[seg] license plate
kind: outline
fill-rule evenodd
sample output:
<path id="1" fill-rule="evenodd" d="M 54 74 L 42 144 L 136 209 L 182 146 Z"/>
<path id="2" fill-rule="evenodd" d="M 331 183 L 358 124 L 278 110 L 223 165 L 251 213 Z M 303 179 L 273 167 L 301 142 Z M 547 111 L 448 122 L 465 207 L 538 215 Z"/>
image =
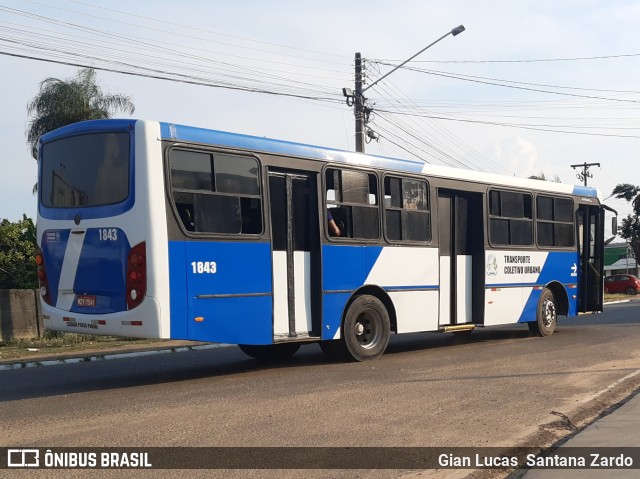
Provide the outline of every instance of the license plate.
<path id="1" fill-rule="evenodd" d="M 77 299 L 77 305 L 80 307 L 95 307 L 96 305 L 96 296 L 94 295 L 79 295 Z"/>

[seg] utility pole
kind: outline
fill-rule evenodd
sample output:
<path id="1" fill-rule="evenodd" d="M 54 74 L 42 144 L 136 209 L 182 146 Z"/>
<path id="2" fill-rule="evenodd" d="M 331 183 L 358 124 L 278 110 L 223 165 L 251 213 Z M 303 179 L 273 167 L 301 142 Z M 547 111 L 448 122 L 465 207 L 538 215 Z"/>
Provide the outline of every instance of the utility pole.
<path id="1" fill-rule="evenodd" d="M 363 86 L 362 63 L 361 53 L 357 52 L 355 55 L 355 93 L 353 101 L 354 103 L 355 127 L 355 144 L 357 152 L 365 152 L 365 127 L 366 121 L 364 108 L 366 99 L 363 96 Z"/>
<path id="2" fill-rule="evenodd" d="M 590 166 L 596 166 L 600 167 L 600 163 L 586 163 L 586 162 L 582 164 L 570 165 L 573 169 L 582 168 L 582 172 L 577 172 L 577 178 L 583 181 L 584 186 L 587 186 L 587 179 L 594 177 L 589 171 Z"/>
<path id="3" fill-rule="evenodd" d="M 449 35 L 456 36 L 465 30 L 464 26 L 460 25 L 445 34 L 394 68 L 365 88 L 363 88 L 363 63 L 360 51 L 355 54 L 355 92 L 349 88 L 342 88 L 343 94 L 346 98 L 347 105 L 354 108 L 356 143 L 356 151 L 364 153 L 365 149 L 365 135 L 372 139 L 377 139 L 378 135 L 374 131 L 370 130 L 366 131 L 366 126 L 369 120 L 369 116 L 372 111 L 372 108 L 366 106 L 366 99 L 364 96 L 364 92 L 375 85 L 383 79 L 412 60 L 423 52 Z"/>

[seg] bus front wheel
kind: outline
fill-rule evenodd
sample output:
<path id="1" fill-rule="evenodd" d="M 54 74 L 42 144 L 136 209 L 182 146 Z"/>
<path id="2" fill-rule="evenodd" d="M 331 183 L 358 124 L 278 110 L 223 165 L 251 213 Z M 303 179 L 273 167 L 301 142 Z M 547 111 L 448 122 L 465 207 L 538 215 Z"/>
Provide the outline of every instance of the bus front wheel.
<path id="1" fill-rule="evenodd" d="M 528 323 L 530 331 L 539 336 L 545 337 L 552 335 L 556 328 L 557 324 L 557 308 L 555 298 L 551 290 L 545 288 L 542 293 L 538 303 L 536 314 L 536 321 Z"/>
<path id="2" fill-rule="evenodd" d="M 281 344 L 261 345 L 244 345 L 242 344 L 238 345 L 242 352 L 251 357 L 259 360 L 268 361 L 275 361 L 287 359 L 292 356 L 298 351 L 300 344 L 298 343 L 279 343 Z"/>

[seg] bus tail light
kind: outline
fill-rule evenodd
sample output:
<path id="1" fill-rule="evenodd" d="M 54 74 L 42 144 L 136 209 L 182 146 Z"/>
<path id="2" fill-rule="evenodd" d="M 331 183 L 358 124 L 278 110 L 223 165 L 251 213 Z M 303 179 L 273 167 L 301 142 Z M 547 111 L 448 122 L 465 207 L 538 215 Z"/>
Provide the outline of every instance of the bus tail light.
<path id="1" fill-rule="evenodd" d="M 44 256 L 41 250 L 38 247 L 35 257 L 35 262 L 37 266 L 37 275 L 38 277 L 40 294 L 45 302 L 50 305 L 52 305 L 52 300 L 50 291 L 48 281 L 44 260 Z"/>
<path id="2" fill-rule="evenodd" d="M 129 253 L 127 262 L 126 279 L 126 295 L 127 307 L 130 310 L 138 306 L 144 299 L 146 292 L 147 280 L 146 257 L 146 243 L 142 242 L 133 247 Z"/>

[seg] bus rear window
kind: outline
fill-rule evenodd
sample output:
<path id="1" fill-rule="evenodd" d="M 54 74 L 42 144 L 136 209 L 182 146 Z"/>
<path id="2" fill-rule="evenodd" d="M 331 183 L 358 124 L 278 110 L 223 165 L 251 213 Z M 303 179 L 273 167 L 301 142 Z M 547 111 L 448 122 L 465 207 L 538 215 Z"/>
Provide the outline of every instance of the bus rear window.
<path id="1" fill-rule="evenodd" d="M 41 199 L 43 206 L 52 208 L 90 207 L 117 204 L 127 199 L 129 195 L 130 138 L 128 133 L 95 133 L 60 139 L 43 145 L 42 164 Z"/>

